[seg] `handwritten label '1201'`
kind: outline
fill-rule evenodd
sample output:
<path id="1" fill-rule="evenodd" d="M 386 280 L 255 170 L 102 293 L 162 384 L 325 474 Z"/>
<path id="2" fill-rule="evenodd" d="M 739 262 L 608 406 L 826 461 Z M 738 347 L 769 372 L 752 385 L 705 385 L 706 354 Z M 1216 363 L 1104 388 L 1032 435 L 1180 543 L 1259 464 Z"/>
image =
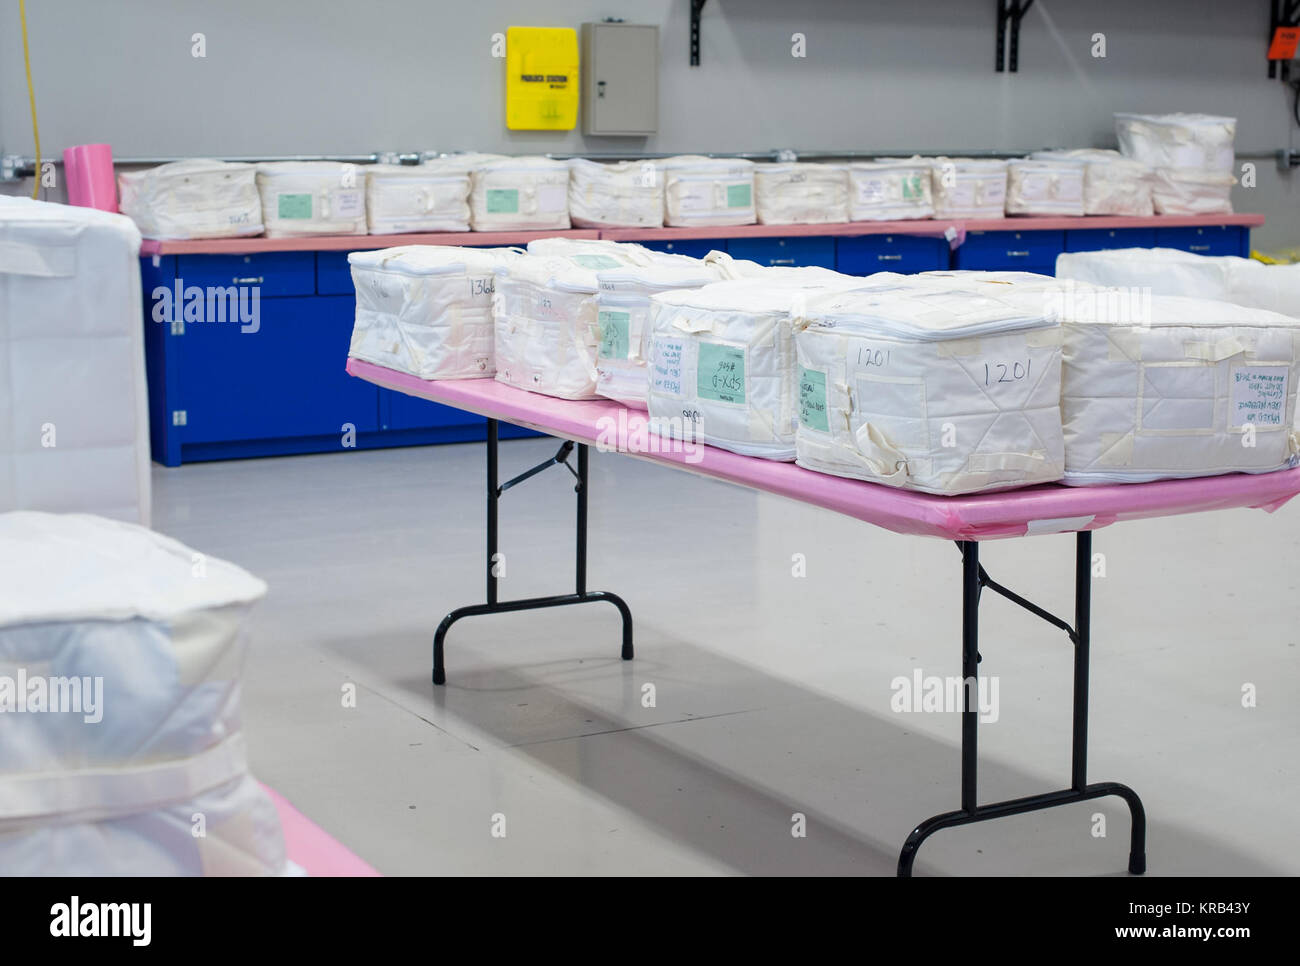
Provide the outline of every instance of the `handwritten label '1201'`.
<path id="1" fill-rule="evenodd" d="M 984 385 L 988 386 L 1000 383 L 1010 383 L 1020 381 L 1028 377 L 1032 364 L 1032 359 L 1002 363 L 984 363 Z"/>

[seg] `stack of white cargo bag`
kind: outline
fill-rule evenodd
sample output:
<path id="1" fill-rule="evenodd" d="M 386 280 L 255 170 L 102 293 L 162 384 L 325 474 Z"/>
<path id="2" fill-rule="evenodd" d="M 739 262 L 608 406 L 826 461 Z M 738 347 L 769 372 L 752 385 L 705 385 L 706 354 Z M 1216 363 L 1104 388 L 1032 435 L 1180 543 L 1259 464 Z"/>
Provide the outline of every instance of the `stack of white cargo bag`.
<path id="1" fill-rule="evenodd" d="M 257 182 L 261 198 L 265 230 L 268 237 L 287 237 L 329 234 L 367 234 L 364 170 L 354 164 L 327 162 L 274 162 L 257 165 Z"/>
<path id="2" fill-rule="evenodd" d="M 932 217 L 935 213 L 930 162 L 919 157 L 908 159 L 879 159 L 867 162 L 855 162 L 849 166 L 850 187 L 849 220 L 856 221 L 923 219 Z"/>
<path id="3" fill-rule="evenodd" d="M 658 168 L 652 161 L 603 164 L 583 159 L 571 159 L 568 163 L 570 172 L 569 195 L 570 218 L 574 227 L 662 227 L 664 217 L 663 188 Z"/>
<path id="4" fill-rule="evenodd" d="M 940 157 L 930 159 L 935 218 L 1000 218 L 1004 215 L 1007 187 L 1007 162 L 1002 160 L 949 158 Z"/>
<path id="5" fill-rule="evenodd" d="M 757 217 L 754 200 L 754 164 L 748 160 L 714 159 L 697 156 L 679 156 L 658 161 L 658 166 L 664 183 L 665 225 L 678 227 L 743 225 L 755 223 Z"/>
<path id="6" fill-rule="evenodd" d="M 398 165 L 376 164 L 365 168 L 368 231 L 372 234 L 423 232 L 456 232 L 469 230 L 470 211 L 468 201 L 470 189 L 470 169 L 461 163 L 452 161 L 431 161 L 420 165 Z"/>
<path id="7" fill-rule="evenodd" d="M 757 221 L 761 224 L 796 224 L 841 223 L 849 221 L 849 191 L 848 168 L 843 165 L 806 163 L 756 164 L 754 174 Z"/>
<path id="8" fill-rule="evenodd" d="M 262 234 L 263 218 L 254 165 L 203 159 L 188 159 L 134 172 L 125 172 L 118 176 L 121 212 L 134 220 L 144 238 L 179 240 L 246 236 Z"/>
<path id="9" fill-rule="evenodd" d="M 1152 171 L 1146 164 L 1123 156 L 1118 151 L 1098 149 L 1035 151 L 1033 159 L 1074 161 L 1084 164 L 1083 214 L 1088 215 L 1149 216 L 1154 213 L 1152 197 Z"/>
<path id="10" fill-rule="evenodd" d="M 1233 174 L 1236 118 L 1196 114 L 1147 115 L 1116 113 L 1115 118 L 1116 133 L 1123 154 L 1153 168 L 1153 200 L 1156 213 L 1178 215 L 1231 213 L 1230 193 L 1235 181 Z"/>
<path id="11" fill-rule="evenodd" d="M 471 226 L 476 231 L 558 230 L 570 228 L 568 208 L 569 168 L 564 162 L 538 157 L 517 157 L 487 162 L 472 169 Z"/>
<path id="12" fill-rule="evenodd" d="M 1007 190 L 1005 212 L 1009 215 L 1083 216 L 1085 212 L 1085 166 L 1080 162 L 1061 159 L 1016 159 L 1008 162 Z"/>

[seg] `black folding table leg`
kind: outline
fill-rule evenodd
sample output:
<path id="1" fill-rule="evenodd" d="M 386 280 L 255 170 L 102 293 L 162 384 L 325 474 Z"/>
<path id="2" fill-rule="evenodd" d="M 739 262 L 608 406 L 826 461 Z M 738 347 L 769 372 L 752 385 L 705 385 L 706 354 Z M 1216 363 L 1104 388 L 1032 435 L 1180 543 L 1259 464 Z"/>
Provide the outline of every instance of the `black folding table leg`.
<path id="1" fill-rule="evenodd" d="M 603 601 L 611 603 L 618 609 L 622 622 L 621 658 L 630 661 L 634 656 L 631 612 L 625 600 L 609 591 L 586 591 L 587 549 L 587 494 L 589 482 L 589 452 L 587 444 L 577 444 L 578 469 L 574 471 L 567 463 L 567 457 L 576 444 L 565 442 L 555 457 L 502 485 L 498 484 L 498 421 L 487 419 L 487 540 L 486 603 L 458 608 L 447 614 L 439 624 L 434 636 L 432 681 L 436 685 L 445 685 L 444 643 L 447 632 L 454 623 L 464 617 Z M 576 478 L 577 507 L 575 556 L 575 593 L 504 601 L 498 599 L 498 503 L 505 490 L 556 464 L 563 464 Z"/>
<path id="2" fill-rule="evenodd" d="M 1088 784 L 1086 780 L 1091 568 L 1091 533 L 1083 530 L 1076 535 L 1075 624 L 1074 628 L 991 580 L 979 566 L 977 542 L 967 541 L 960 543 L 963 559 L 962 597 L 963 631 L 962 789 L 960 809 L 927 819 L 910 833 L 900 853 L 896 874 L 910 877 L 917 852 L 927 838 L 940 830 L 1033 811 L 1111 796 L 1121 797 L 1129 806 L 1131 817 L 1129 871 L 1135 875 L 1145 872 L 1145 813 L 1141 800 L 1133 790 L 1123 784 L 1111 782 Z M 977 801 L 977 756 L 978 605 L 982 588 L 987 587 L 1057 627 L 1065 628 L 1074 646 L 1074 689 L 1071 788 L 980 806 Z"/>

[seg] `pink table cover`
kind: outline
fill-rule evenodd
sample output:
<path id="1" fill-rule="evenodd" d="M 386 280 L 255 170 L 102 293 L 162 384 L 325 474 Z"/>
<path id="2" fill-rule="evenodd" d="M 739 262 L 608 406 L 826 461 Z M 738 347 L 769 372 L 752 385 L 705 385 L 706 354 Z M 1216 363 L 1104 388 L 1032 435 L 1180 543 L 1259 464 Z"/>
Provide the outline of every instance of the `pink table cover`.
<path id="1" fill-rule="evenodd" d="M 282 826 L 288 858 L 311 876 L 322 877 L 371 877 L 380 876 L 377 871 L 296 809 L 282 795 L 264 784 L 262 789 L 268 794 L 277 810 Z"/>
<path id="2" fill-rule="evenodd" d="M 695 453 L 633 451 L 618 444 L 618 452 L 814 505 L 897 532 L 959 540 L 985 540 L 1045 533 L 1098 529 L 1120 521 L 1241 507 L 1275 510 L 1300 492 L 1300 468 L 1261 474 L 1231 474 L 1193 479 L 1077 487 L 1049 484 L 1014 490 L 958 496 L 937 496 L 823 474 L 785 463 L 745 456 L 697 443 Z M 386 388 L 604 449 L 612 432 L 617 443 L 628 436 L 639 447 L 636 421 L 647 415 L 611 401 L 570 401 L 528 392 L 487 379 L 430 381 L 351 358 L 346 365 L 349 374 Z"/>

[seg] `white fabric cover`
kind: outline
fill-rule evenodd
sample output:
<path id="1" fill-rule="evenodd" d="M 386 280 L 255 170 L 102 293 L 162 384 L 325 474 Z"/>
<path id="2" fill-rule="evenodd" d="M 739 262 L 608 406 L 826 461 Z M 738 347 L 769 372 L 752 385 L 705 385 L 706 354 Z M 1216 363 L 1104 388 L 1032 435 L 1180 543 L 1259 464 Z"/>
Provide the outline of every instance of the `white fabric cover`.
<path id="1" fill-rule="evenodd" d="M 796 270 L 721 282 L 697 289 L 662 293 L 652 297 L 648 405 L 652 431 L 659 435 L 711 444 L 740 454 L 787 461 L 794 459 L 798 395 L 791 312 L 796 303 L 823 287 L 862 281 L 824 270 Z"/>
<path id="2" fill-rule="evenodd" d="M 596 399 L 599 328 L 597 297 L 601 285 L 596 273 L 644 267 L 645 260 L 635 252 L 639 245 L 550 255 L 525 255 L 496 267 L 496 291 L 493 302 L 497 380 L 511 386 L 561 398 Z"/>
<path id="3" fill-rule="evenodd" d="M 919 157 L 909 159 L 879 159 L 868 162 L 857 162 L 849 165 L 850 189 L 850 221 L 926 219 L 935 215 L 930 162 Z"/>
<path id="4" fill-rule="evenodd" d="M 1070 160 L 1085 163 L 1084 188 L 1084 215 L 1149 216 L 1155 213 L 1152 200 L 1152 171 L 1147 165 L 1122 155 L 1117 151 L 1101 149 L 1080 149 L 1076 150 L 1052 150 L 1036 152 L 1030 157 L 1045 160 Z"/>
<path id="5" fill-rule="evenodd" d="M 754 201 L 754 163 L 740 159 L 714 159 L 689 155 L 662 159 L 658 164 L 664 185 L 665 225 L 682 227 L 742 225 L 755 223 L 757 216 Z"/>
<path id="6" fill-rule="evenodd" d="M 365 186 L 363 169 L 357 165 L 331 162 L 271 162 L 257 165 L 257 182 L 261 198 L 265 230 L 267 237 L 285 237 L 330 234 L 366 234 Z"/>
<path id="7" fill-rule="evenodd" d="M 490 377 L 495 374 L 492 300 L 495 289 L 495 267 L 519 255 L 515 250 L 463 248 L 448 246 L 407 246 L 376 251 L 355 252 L 348 254 L 356 295 L 356 313 L 349 356 L 429 380 Z"/>
<path id="8" fill-rule="evenodd" d="M 196 239 L 260 235 L 264 229 L 255 165 L 203 159 L 191 159 L 166 164 L 140 171 L 121 173 L 118 177 L 121 212 L 133 219 L 145 239 Z"/>
<path id="9" fill-rule="evenodd" d="M 276 807 L 249 773 L 241 730 L 240 689 L 250 607 L 265 594 L 266 584 L 230 563 L 198 554 L 174 540 L 140 527 L 88 515 L 21 512 L 0 515 L 0 676 L 9 690 L 0 735 L 0 870 L 9 875 L 233 875 L 282 874 L 287 864 Z M 68 707 L 67 692 L 50 687 L 44 712 L 34 707 L 33 679 L 80 679 L 89 702 Z"/>
<path id="10" fill-rule="evenodd" d="M 1236 181 L 1232 175 L 1213 171 L 1186 169 L 1155 169 L 1152 176 L 1152 196 L 1156 214 L 1190 215 L 1232 213 L 1231 190 Z"/>
<path id="11" fill-rule="evenodd" d="M 370 234 L 468 231 L 470 214 L 468 200 L 470 189 L 470 168 L 458 162 L 431 161 L 420 165 L 370 165 L 365 168 L 367 225 Z"/>
<path id="12" fill-rule="evenodd" d="M 1001 218 L 1004 214 L 1007 184 L 1007 162 L 1000 160 L 970 159 L 937 157 L 931 160 L 931 176 L 934 201 L 934 217 L 939 218 Z"/>
<path id="13" fill-rule="evenodd" d="M 568 163 L 570 174 L 568 203 L 571 222 L 576 227 L 658 227 L 663 225 L 664 211 L 662 181 L 655 163 L 627 161 L 611 164 L 602 164 L 583 159 L 570 159 Z"/>
<path id="14" fill-rule="evenodd" d="M 1015 159 L 1008 162 L 1007 189 L 1005 211 L 1007 215 L 1038 215 L 1083 216 L 1085 212 L 1085 184 L 1086 168 L 1081 162 L 1067 160 Z"/>
<path id="15" fill-rule="evenodd" d="M 1231 173 L 1234 163 L 1235 118 L 1200 114 L 1182 113 L 1151 115 L 1115 113 L 1115 127 L 1121 153 L 1154 168 L 1195 169 Z"/>
<path id="16" fill-rule="evenodd" d="M 779 164 L 757 164 L 754 169 L 754 183 L 757 221 L 761 224 L 795 224 L 841 223 L 849 221 L 849 191 L 848 168 L 844 165 L 804 163 L 783 163 Z"/>
<path id="17" fill-rule="evenodd" d="M 1179 250 L 1134 248 L 1089 252 L 1063 253 L 1057 257 L 1056 277 L 1101 286 L 1150 290 L 1153 294 L 1193 297 L 1223 301 L 1300 318 L 1300 265 L 1267 265 L 1256 260 L 1234 256 L 1208 256 Z"/>
<path id="18" fill-rule="evenodd" d="M 568 208 L 569 167 L 563 162 L 540 157 L 514 157 L 485 163 L 474 168 L 472 175 L 471 208 L 471 226 L 474 231 L 500 231 L 566 229 L 570 227 Z"/>
<path id="19" fill-rule="evenodd" d="M 1060 408 L 1061 328 L 1042 307 L 1017 305 L 1001 297 L 1001 289 L 965 283 L 969 280 L 895 277 L 869 277 L 865 286 L 809 298 L 796 322 L 799 375 L 798 463 L 808 469 L 937 494 L 977 492 L 1059 480 L 1065 467 Z"/>
<path id="20" fill-rule="evenodd" d="M 23 509 L 90 512 L 147 525 L 150 518 L 150 446 L 143 336 L 143 318 L 139 253 L 141 235 L 125 215 L 0 195 L 0 510 Z"/>
<path id="21" fill-rule="evenodd" d="M 677 262 L 657 261 L 643 266 L 597 271 L 599 290 L 597 298 L 598 325 L 597 368 L 596 393 L 634 408 L 647 409 L 647 361 L 649 357 L 651 329 L 650 320 L 651 296 L 663 291 L 697 288 L 718 280 L 717 273 L 702 261 L 681 256 L 669 256 Z"/>
<path id="22" fill-rule="evenodd" d="M 1294 425 L 1297 379 L 1300 375 L 1300 320 L 1271 312 L 1197 298 L 1150 296 L 1113 297 L 1078 283 L 1070 283 L 1063 298 L 1064 354 L 1062 409 L 1065 430 L 1067 483 L 1137 482 L 1170 477 L 1194 477 L 1236 472 L 1265 472 L 1295 465 L 1298 448 Z"/>

